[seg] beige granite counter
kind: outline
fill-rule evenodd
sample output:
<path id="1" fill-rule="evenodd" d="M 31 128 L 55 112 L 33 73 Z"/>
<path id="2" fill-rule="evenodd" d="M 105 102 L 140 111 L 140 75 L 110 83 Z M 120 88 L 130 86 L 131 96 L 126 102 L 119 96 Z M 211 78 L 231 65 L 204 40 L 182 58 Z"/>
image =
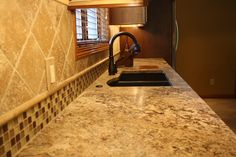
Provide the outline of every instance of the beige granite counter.
<path id="1" fill-rule="evenodd" d="M 105 156 L 124 157 L 155 157 L 190 156 L 209 157 L 226 156 L 224 157 L 236 156 L 236 136 L 214 112 L 210 108 L 179 76 L 166 62 L 161 59 L 137 59 L 134 64 L 135 68 L 124 68 L 117 71 L 138 69 L 143 65 L 153 65 L 157 66 L 166 73 L 173 85 L 169 87 L 110 87 L 106 85 L 106 81 L 116 76 L 109 76 L 106 72 L 86 90 L 54 121 L 48 126 L 21 151 L 18 157 L 69 157 L 92 156 L 107 157 Z M 96 88 L 96 85 L 103 85 L 103 88 Z"/>

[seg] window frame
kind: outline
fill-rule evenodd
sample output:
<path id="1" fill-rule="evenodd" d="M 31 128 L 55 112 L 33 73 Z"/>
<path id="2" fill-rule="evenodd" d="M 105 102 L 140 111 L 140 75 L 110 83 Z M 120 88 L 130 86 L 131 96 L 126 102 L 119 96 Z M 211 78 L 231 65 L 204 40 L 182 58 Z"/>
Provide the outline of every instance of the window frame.
<path id="1" fill-rule="evenodd" d="M 103 52 L 109 49 L 109 44 L 108 44 L 110 37 L 109 23 L 108 22 L 107 29 L 107 39 L 106 41 L 88 40 L 80 41 L 80 44 L 78 44 L 77 39 L 76 19 L 76 10 L 74 10 L 73 13 L 74 33 L 75 44 L 76 50 L 76 60 L 77 60 L 84 57 L 94 54 L 98 53 Z M 101 32 L 101 28 L 99 28 L 98 32 L 98 36 L 99 36 Z M 107 21 L 109 18 L 109 10 L 108 12 L 107 10 L 108 14 Z M 83 9 L 90 9 L 88 8 L 80 8 Z M 98 22 L 100 22 L 99 20 Z"/>

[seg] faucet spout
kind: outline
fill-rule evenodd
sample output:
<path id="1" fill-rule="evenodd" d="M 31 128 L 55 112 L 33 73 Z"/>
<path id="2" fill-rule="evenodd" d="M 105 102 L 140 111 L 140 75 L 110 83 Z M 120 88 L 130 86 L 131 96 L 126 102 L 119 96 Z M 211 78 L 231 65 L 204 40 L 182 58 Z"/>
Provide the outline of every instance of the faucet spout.
<path id="1" fill-rule="evenodd" d="M 116 38 L 120 36 L 125 35 L 131 38 L 134 44 L 132 45 L 131 50 L 132 48 L 132 52 L 135 56 L 136 55 L 141 51 L 141 49 L 135 37 L 131 33 L 127 32 L 120 32 L 118 33 L 112 37 L 110 41 L 109 42 L 109 70 L 108 68 L 109 75 L 115 75 L 113 74 L 117 73 L 117 68 L 114 62 L 113 49 L 113 45 Z"/>

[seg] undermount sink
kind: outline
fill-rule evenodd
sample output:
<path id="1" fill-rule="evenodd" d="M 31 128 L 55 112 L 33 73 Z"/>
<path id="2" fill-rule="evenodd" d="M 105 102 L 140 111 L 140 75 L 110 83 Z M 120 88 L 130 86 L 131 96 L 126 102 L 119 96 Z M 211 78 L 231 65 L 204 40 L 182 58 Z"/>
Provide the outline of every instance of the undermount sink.
<path id="1" fill-rule="evenodd" d="M 119 77 L 111 79 L 106 83 L 110 86 L 171 86 L 171 84 L 170 82 L 163 71 L 125 71 L 121 73 Z"/>

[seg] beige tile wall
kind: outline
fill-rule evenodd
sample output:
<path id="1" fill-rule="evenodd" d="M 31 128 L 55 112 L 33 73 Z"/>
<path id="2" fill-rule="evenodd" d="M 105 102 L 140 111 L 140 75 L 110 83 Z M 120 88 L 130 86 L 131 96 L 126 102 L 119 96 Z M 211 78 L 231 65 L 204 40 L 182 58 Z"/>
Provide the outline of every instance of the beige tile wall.
<path id="1" fill-rule="evenodd" d="M 108 56 L 108 52 L 103 52 L 75 61 L 75 48 L 73 32 L 73 25 L 72 21 L 73 16 L 71 12 L 67 10 L 67 6 L 54 0 L 1 0 L 0 11 L 1 14 L 0 19 L 0 85 L 0 116 L 43 92 L 47 90 L 45 59 L 48 57 L 54 57 L 55 59 L 56 74 L 57 84 L 92 65 Z M 112 28 L 116 31 L 119 30 Z"/>

